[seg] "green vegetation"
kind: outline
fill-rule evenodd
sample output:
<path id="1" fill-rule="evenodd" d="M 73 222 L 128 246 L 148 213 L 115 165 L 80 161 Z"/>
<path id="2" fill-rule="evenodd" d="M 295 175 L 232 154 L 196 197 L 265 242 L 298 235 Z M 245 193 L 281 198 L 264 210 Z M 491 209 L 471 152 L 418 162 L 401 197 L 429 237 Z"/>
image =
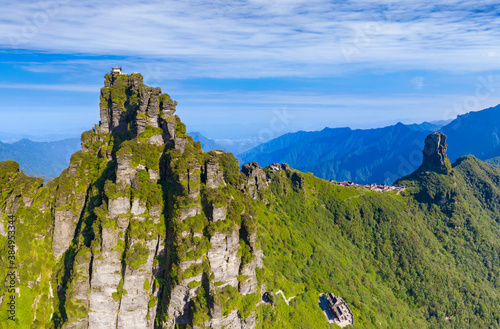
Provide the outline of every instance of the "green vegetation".
<path id="1" fill-rule="evenodd" d="M 120 300 L 122 296 L 122 295 L 127 294 L 127 292 L 124 288 L 123 290 L 123 285 L 124 283 L 122 278 L 119 283 L 117 288 L 117 292 L 112 293 L 112 297 L 116 300 Z"/>
<path id="2" fill-rule="evenodd" d="M 238 160 L 235 158 L 233 154 L 227 153 L 223 153 L 217 154 L 215 150 L 209 153 L 209 154 L 218 158 L 220 166 L 223 171 L 224 179 L 227 184 L 237 187 L 242 185 L 244 182 L 244 175 L 240 172 Z"/>
<path id="3" fill-rule="evenodd" d="M 146 140 L 140 140 L 145 137 L 141 135 L 138 140 L 132 140 L 126 141 L 121 144 L 120 149 L 117 153 L 117 156 L 120 157 L 124 156 L 131 155 L 131 166 L 136 167 L 139 165 L 144 165 L 147 169 L 152 170 L 159 170 L 159 163 L 160 157 L 163 151 L 163 147 L 161 146 L 149 144 Z M 148 134 L 155 131 L 152 127 L 151 129 L 144 132 Z"/>
<path id="4" fill-rule="evenodd" d="M 20 167 L 18 163 L 14 161 L 10 160 L 8 161 L 6 161 L 0 162 L 0 171 L 3 175 L 8 174 L 16 173 L 19 169 Z"/>
<path id="5" fill-rule="evenodd" d="M 193 300 L 192 308 L 191 309 L 193 316 L 193 325 L 195 325 L 203 327 L 205 322 L 211 319 L 208 316 L 209 313 L 208 304 L 206 296 L 206 292 L 203 286 L 200 286 L 197 291 L 197 295 Z M 199 282 L 196 283 L 199 284 Z M 192 288 L 194 287 L 189 287 Z"/>
<path id="6" fill-rule="evenodd" d="M 245 319 L 252 314 L 252 312 L 256 309 L 256 305 L 259 301 L 259 296 L 256 294 L 244 295 L 246 296 L 240 295 L 238 289 L 228 285 L 221 289 L 216 293 L 215 300 L 216 303 L 222 305 L 224 311 L 222 315 L 226 316 L 233 310 L 237 310 L 238 314 L 241 318 Z"/>
<path id="7" fill-rule="evenodd" d="M 176 119 L 175 124 L 175 135 L 176 137 L 185 138 L 187 137 L 185 124 L 181 122 L 179 117 L 176 114 L 175 119 Z"/>
<path id="8" fill-rule="evenodd" d="M 333 292 L 343 297 L 351 307 L 356 319 L 356 327 L 376 326 L 380 322 L 382 326 L 411 328 L 434 327 L 498 327 L 500 318 L 495 310 L 500 301 L 499 278 L 500 262 L 497 256 L 500 252 L 500 221 L 498 214 L 500 195 L 500 170 L 470 156 L 459 159 L 449 175 L 432 172 L 417 173 L 398 182 L 409 187 L 403 196 L 392 193 L 379 193 L 361 189 L 339 187 L 318 179 L 309 174 L 305 175 L 305 191 L 294 191 L 292 181 L 280 172 L 271 174 L 273 198 L 270 206 L 274 210 L 259 208 L 257 215 L 259 219 L 258 235 L 265 253 L 265 265 L 260 278 L 270 291 L 283 290 L 286 296 L 297 296 L 288 306 L 279 298 L 275 309 L 265 307 L 258 309 L 261 328 L 329 327 L 316 305 L 319 292 Z"/>
<path id="9" fill-rule="evenodd" d="M 157 206 L 162 206 L 163 202 L 163 192 L 161 186 L 155 182 L 150 179 L 149 173 L 145 170 L 139 170 L 136 175 L 136 183 L 135 187 L 132 191 L 132 196 L 139 199 L 146 203 L 148 209 L 152 209 L 152 207 Z"/>
<path id="10" fill-rule="evenodd" d="M 161 135 L 163 134 L 163 130 L 161 128 L 153 127 L 148 126 L 145 131 L 141 133 L 138 137 L 141 138 L 149 138 L 155 135 Z"/>

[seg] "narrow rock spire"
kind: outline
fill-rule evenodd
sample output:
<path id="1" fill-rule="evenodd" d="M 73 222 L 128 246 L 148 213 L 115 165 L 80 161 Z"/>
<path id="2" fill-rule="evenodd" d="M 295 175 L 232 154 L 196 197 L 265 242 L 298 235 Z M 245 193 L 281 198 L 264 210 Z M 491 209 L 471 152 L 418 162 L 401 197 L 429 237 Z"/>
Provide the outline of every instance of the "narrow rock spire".
<path id="1" fill-rule="evenodd" d="M 447 149 L 446 139 L 447 139 L 446 135 L 442 133 L 438 132 L 433 133 L 428 135 L 425 141 L 425 144 L 423 152 L 423 162 L 420 168 L 422 170 L 444 170 L 447 174 L 451 169 L 451 165 L 446 153 Z"/>

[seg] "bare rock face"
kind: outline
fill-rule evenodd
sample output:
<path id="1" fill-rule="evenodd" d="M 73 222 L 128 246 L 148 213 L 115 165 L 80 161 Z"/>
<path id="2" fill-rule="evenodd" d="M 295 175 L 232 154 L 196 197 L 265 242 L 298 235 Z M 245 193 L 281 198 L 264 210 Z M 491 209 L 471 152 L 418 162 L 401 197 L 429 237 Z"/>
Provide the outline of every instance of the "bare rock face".
<path id="1" fill-rule="evenodd" d="M 117 197 L 119 198 L 111 199 L 110 198 L 108 208 L 109 212 L 109 217 L 114 218 L 115 218 L 122 214 L 126 214 L 129 211 L 130 207 L 130 200 L 126 197 Z"/>
<path id="2" fill-rule="evenodd" d="M 170 304 L 169 303 L 168 315 L 170 319 L 169 323 L 172 327 L 176 324 L 189 324 L 190 321 L 189 316 L 189 309 L 190 303 L 195 296 L 198 289 L 198 287 L 190 288 L 187 285 L 191 282 L 195 281 L 199 281 L 203 278 L 201 274 L 188 281 L 186 281 L 181 284 L 175 286 L 172 293 Z"/>
<path id="3" fill-rule="evenodd" d="M 258 284 L 256 274 L 256 268 L 263 268 L 263 251 L 257 249 L 257 232 L 249 233 L 246 238 L 252 250 L 252 253 L 254 256 L 253 260 L 249 263 L 242 265 L 240 271 L 240 275 L 243 275 L 246 279 L 240 282 L 239 287 L 240 294 L 245 295 L 250 294 L 257 293 L 258 289 Z"/>
<path id="4" fill-rule="evenodd" d="M 84 192 L 77 192 L 72 189 L 65 190 L 58 193 L 55 204 L 54 217 L 54 228 L 52 241 L 52 249 L 56 258 L 59 258 L 69 247 L 74 236 L 76 228 L 81 216 L 83 209 L 85 205 L 85 201 L 88 185 L 86 182 L 80 182 L 85 188 Z M 75 185 L 78 185 L 79 181 L 72 179 Z"/>
<path id="5" fill-rule="evenodd" d="M 148 107 L 147 112 L 147 122 L 150 126 L 154 127 L 158 127 L 159 125 L 159 97 L 161 93 L 161 89 L 159 88 L 152 88 L 151 94 L 150 95 Z"/>
<path id="6" fill-rule="evenodd" d="M 183 153 L 184 153 L 187 143 L 186 139 L 179 137 L 175 137 L 174 140 L 174 144 L 175 148 L 179 150 Z"/>
<path id="7" fill-rule="evenodd" d="M 246 164 L 242 167 L 242 171 L 247 178 L 246 184 L 248 188 L 250 194 L 255 200 L 257 197 L 257 193 L 259 189 L 267 188 L 266 175 L 262 168 L 255 162 L 250 162 L 252 163 Z"/>
<path id="8" fill-rule="evenodd" d="M 132 204 L 131 211 L 132 215 L 141 215 L 145 213 L 146 211 L 146 203 L 143 201 L 137 198 L 134 198 L 134 200 Z"/>
<path id="9" fill-rule="evenodd" d="M 147 127 L 157 128 L 161 126 L 161 119 L 162 113 L 171 117 L 175 112 L 175 107 L 176 103 L 172 101 L 168 95 L 162 94 L 161 88 L 154 88 L 143 85 L 143 77 L 139 74 L 132 74 L 130 75 L 114 72 L 106 75 L 105 86 L 101 90 L 100 114 L 101 118 L 100 122 L 99 131 L 105 133 L 111 132 L 122 134 L 128 134 L 135 138 L 147 129 Z M 164 143 L 156 137 L 149 142 L 155 144 Z"/>
<path id="10" fill-rule="evenodd" d="M 258 285 L 257 279 L 255 275 L 255 270 L 259 261 L 255 258 L 253 261 L 248 264 L 243 265 L 241 271 L 241 275 L 242 275 L 248 278 L 239 284 L 239 290 L 240 294 L 245 295 L 253 293 L 257 293 Z"/>
<path id="11" fill-rule="evenodd" d="M 149 144 L 160 146 L 164 144 L 163 136 L 161 135 L 154 135 L 148 139 L 148 143 L 151 143 Z"/>
<path id="12" fill-rule="evenodd" d="M 227 207 L 223 206 L 224 207 L 214 207 L 212 210 L 212 221 L 215 222 L 222 220 L 224 220 L 226 217 L 227 211 Z"/>
<path id="13" fill-rule="evenodd" d="M 423 152 L 423 162 L 420 170 L 426 170 L 439 169 L 448 172 L 451 170 L 451 165 L 448 161 L 446 151 L 447 151 L 446 136 L 442 133 L 436 132 L 428 135 L 425 141 L 425 146 Z"/>
<path id="14" fill-rule="evenodd" d="M 117 168 L 116 175 L 117 179 L 116 180 L 118 184 L 124 183 L 125 184 L 129 186 L 130 186 L 131 182 L 132 179 L 136 171 L 135 169 L 131 168 L 131 155 L 126 154 L 128 155 L 121 155 L 117 157 Z"/>
<path id="15" fill-rule="evenodd" d="M 175 136 L 175 119 L 173 116 L 173 112 L 175 112 L 175 110 L 170 110 L 165 113 L 164 111 L 163 114 L 163 118 L 160 122 L 161 127 L 163 131 L 163 139 L 165 143 L 167 146 L 171 146 L 174 144 Z"/>
<path id="16" fill-rule="evenodd" d="M 121 92 L 127 89 L 131 91 L 138 88 L 136 86 L 142 82 L 142 76 L 138 75 L 127 76 L 115 73 L 106 75 L 105 88 L 104 86 L 101 90 L 100 114 L 101 118 L 100 127 L 100 132 L 118 132 L 122 134 L 126 133 L 128 128 L 127 126 L 128 116 L 126 104 L 128 100 L 126 95 Z"/>
<path id="17" fill-rule="evenodd" d="M 153 328 L 153 321 L 147 319 L 149 310 L 148 305 L 149 301 L 149 297 L 152 292 L 153 276 L 153 260 L 155 256 L 159 240 L 145 241 L 148 252 L 148 257 L 145 263 L 141 264 L 138 268 L 128 265 L 126 267 L 123 279 L 124 283 L 123 288 L 127 293 L 122 296 L 120 303 L 120 312 L 118 316 L 117 328 L 132 329 Z M 133 245 L 135 241 L 129 242 Z"/>
<path id="18" fill-rule="evenodd" d="M 70 245 L 73 238 L 74 234 L 80 215 L 79 213 L 76 214 L 71 210 L 62 209 L 64 210 L 56 210 L 54 214 L 54 228 L 52 249 L 55 257 L 58 258 L 67 250 Z"/>
<path id="19" fill-rule="evenodd" d="M 118 239 L 118 234 L 107 229 L 108 233 L 103 230 L 103 241 L 115 242 L 113 243 L 107 243 L 107 247 L 103 245 L 100 256 L 94 256 L 92 267 L 93 271 L 90 285 L 89 310 L 89 329 L 94 328 L 116 328 L 117 316 L 120 303 L 118 299 L 112 296 L 117 293 L 117 289 L 122 278 L 121 273 L 121 252 L 110 250 L 114 248 Z"/>
<path id="20" fill-rule="evenodd" d="M 179 211 L 179 217 L 181 221 L 183 221 L 188 218 L 191 217 L 201 214 L 201 207 L 198 205 L 193 205 L 193 206 L 185 208 L 181 208 Z"/>
<path id="21" fill-rule="evenodd" d="M 207 323 L 205 323 L 205 327 L 217 329 L 244 329 L 255 328 L 256 324 L 255 319 L 255 312 L 250 315 L 247 319 L 243 319 L 239 317 L 237 310 L 233 310 L 226 316 L 222 316 L 220 309 L 214 308 L 212 311 L 213 316 L 211 320 Z"/>
<path id="22" fill-rule="evenodd" d="M 223 287 L 229 285 L 236 287 L 238 286 L 238 278 L 241 259 L 238 255 L 239 245 L 239 232 L 235 229 L 232 233 L 226 234 L 218 232 L 213 235 L 210 240 L 212 246 L 210 250 L 208 251 L 207 256 L 210 262 L 210 267 L 214 275 L 214 282 L 219 284 L 219 287 Z"/>
<path id="23" fill-rule="evenodd" d="M 109 89 L 105 87 L 101 89 L 100 115 L 100 131 L 104 133 L 108 133 L 110 130 L 110 123 L 109 102 Z"/>
<path id="24" fill-rule="evenodd" d="M 446 143 L 446 135 L 436 132 L 435 133 L 428 135 L 425 141 L 425 146 L 423 152 L 423 162 L 431 165 L 438 168 L 444 165 L 446 157 L 447 144 Z"/>
<path id="25" fill-rule="evenodd" d="M 218 187 L 224 182 L 223 173 L 219 166 L 219 162 L 215 159 L 212 158 L 207 161 L 204 168 L 205 180 L 206 185 L 211 188 L 216 188 Z"/>

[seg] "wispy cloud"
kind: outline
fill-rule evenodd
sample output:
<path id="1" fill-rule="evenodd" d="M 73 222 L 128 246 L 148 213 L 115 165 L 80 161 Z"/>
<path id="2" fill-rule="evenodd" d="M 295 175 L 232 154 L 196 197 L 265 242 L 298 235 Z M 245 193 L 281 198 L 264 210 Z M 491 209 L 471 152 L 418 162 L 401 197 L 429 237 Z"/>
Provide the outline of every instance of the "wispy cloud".
<path id="1" fill-rule="evenodd" d="M 265 77 L 288 76 L 311 77 L 345 74 L 353 70 L 366 69 L 388 70 L 413 69 L 464 71 L 476 71 L 500 69 L 500 52 L 499 7 L 496 1 L 483 0 L 477 1 L 444 0 L 429 2 L 405 0 L 395 1 L 377 1 L 363 0 L 334 3 L 322 0 L 233 1 L 225 0 L 207 1 L 197 0 L 175 1 L 139 1 L 131 2 L 90 0 L 81 2 L 65 0 L 6 2 L 0 14 L 0 45 L 5 49 L 23 49 L 66 54 L 80 54 L 100 56 L 109 54 L 133 58 L 133 63 L 159 65 L 171 78 L 200 77 Z M 77 65 L 63 62 L 52 64 L 27 64 L 33 71 L 51 65 Z M 346 58 L 346 49 L 352 55 Z"/>

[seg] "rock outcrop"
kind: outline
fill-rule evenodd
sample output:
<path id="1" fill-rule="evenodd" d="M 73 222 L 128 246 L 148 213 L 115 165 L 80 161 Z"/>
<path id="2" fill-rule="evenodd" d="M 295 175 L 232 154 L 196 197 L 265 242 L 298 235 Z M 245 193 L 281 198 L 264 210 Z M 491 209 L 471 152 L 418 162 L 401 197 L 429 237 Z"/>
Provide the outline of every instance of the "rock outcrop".
<path id="1" fill-rule="evenodd" d="M 263 169 L 255 162 L 250 162 L 252 163 L 246 164 L 242 167 L 242 171 L 246 177 L 246 183 L 249 192 L 253 199 L 257 199 L 258 195 L 258 190 L 263 189 L 267 187 L 266 175 Z"/>
<path id="2" fill-rule="evenodd" d="M 262 267 L 262 251 L 257 248 L 255 218 L 250 215 L 258 190 L 267 187 L 266 174 L 257 164 L 246 165 L 240 173 L 237 159 L 223 152 L 214 151 L 207 155 L 186 133 L 186 128 L 175 114 L 176 103 L 159 88 L 146 87 L 140 74 L 127 75 L 115 70 L 105 76 L 105 86 L 101 89 L 100 124 L 92 130 L 82 134 L 82 151 L 75 153 L 67 170 L 59 177 L 44 186 L 42 181 L 25 176 L 14 162 L 0 163 L 1 196 L 0 216 L 23 214 L 30 217 L 31 230 L 23 229 L 29 237 L 24 237 L 25 241 L 37 240 L 37 247 L 53 252 L 30 256 L 29 252 L 19 259 L 26 264 L 44 262 L 39 277 L 26 280 L 36 293 L 33 302 L 34 318 L 26 321 L 38 327 L 53 326 L 59 328 L 170 328 L 178 325 L 189 325 L 197 328 L 208 327 L 255 328 L 255 307 L 241 311 L 236 304 L 229 308 L 228 300 L 254 301 L 257 296 L 256 268 Z M 0 235 L 8 234 L 3 226 Z"/>
<path id="3" fill-rule="evenodd" d="M 420 170 L 438 170 L 448 172 L 451 170 L 451 165 L 446 153 L 447 150 L 446 137 L 443 133 L 435 132 L 436 133 L 429 134 L 425 140 L 425 144 L 423 152 L 423 161 Z"/>
<path id="4" fill-rule="evenodd" d="M 446 135 L 436 132 L 435 133 L 428 135 L 425 141 L 425 146 L 423 152 L 423 162 L 428 164 L 434 167 L 438 168 L 442 167 L 445 163 L 447 146 L 446 141 Z"/>

